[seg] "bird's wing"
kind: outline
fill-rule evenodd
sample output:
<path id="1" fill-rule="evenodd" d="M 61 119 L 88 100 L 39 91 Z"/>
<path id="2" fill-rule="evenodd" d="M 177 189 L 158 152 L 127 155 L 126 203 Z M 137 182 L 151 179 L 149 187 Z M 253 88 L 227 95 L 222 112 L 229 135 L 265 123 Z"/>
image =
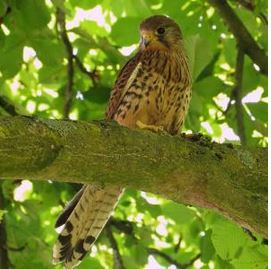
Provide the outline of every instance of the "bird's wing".
<path id="1" fill-rule="evenodd" d="M 135 56 L 128 61 L 121 70 L 118 76 L 111 94 L 106 115 L 106 119 L 113 119 L 116 112 L 122 99 L 130 85 L 135 78 L 140 65 L 141 54 L 139 51 Z"/>

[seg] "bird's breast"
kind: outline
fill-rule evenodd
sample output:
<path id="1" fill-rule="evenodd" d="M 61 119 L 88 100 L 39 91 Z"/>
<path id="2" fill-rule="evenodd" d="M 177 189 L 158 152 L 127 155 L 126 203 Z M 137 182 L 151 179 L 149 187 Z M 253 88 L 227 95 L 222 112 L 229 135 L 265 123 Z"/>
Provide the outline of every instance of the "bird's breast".
<path id="1" fill-rule="evenodd" d="M 148 125 L 157 125 L 162 126 L 168 131 L 173 121 L 176 121 L 176 116 L 182 108 L 183 104 L 186 104 L 187 93 L 189 85 L 186 85 L 188 80 L 184 76 L 186 75 L 183 68 L 179 62 L 173 60 L 169 57 L 166 57 L 158 52 L 153 52 L 147 54 L 138 65 L 128 81 L 124 94 L 114 118 L 117 121 L 122 125 L 130 127 L 136 127 L 136 123 L 138 120 Z M 184 109 L 186 112 L 187 108 Z"/>

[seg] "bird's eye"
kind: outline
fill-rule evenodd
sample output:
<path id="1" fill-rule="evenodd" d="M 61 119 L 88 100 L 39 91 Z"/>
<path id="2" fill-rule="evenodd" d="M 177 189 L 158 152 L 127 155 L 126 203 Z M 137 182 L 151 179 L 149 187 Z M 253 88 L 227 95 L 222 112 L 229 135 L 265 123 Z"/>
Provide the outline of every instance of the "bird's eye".
<path id="1" fill-rule="evenodd" d="M 165 28 L 164 27 L 160 27 L 157 29 L 157 33 L 160 35 L 164 34 L 165 32 Z"/>

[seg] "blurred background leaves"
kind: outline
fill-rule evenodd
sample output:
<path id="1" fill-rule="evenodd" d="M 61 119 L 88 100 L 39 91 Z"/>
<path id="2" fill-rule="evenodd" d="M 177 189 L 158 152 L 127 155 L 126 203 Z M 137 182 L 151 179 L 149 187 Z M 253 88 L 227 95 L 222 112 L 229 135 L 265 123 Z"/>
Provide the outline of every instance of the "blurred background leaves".
<path id="1" fill-rule="evenodd" d="M 175 19 L 181 25 L 193 79 L 193 94 L 190 108 L 184 128 L 186 132 L 200 132 L 210 136 L 217 142 L 241 143 L 254 146 L 267 146 L 267 77 L 248 56 L 244 55 L 242 70 L 237 70 L 237 57 L 238 51 L 236 39 L 229 30 L 216 9 L 206 1 L 196 0 L 116 0 L 65 0 L 0 0 L 0 115 L 13 115 L 20 114 L 59 119 L 66 117 L 73 119 L 90 120 L 103 118 L 110 92 L 120 68 L 135 51 L 139 40 L 138 26 L 141 20 L 153 14 L 165 14 Z M 266 240 L 239 227 L 215 213 L 191 206 L 179 205 L 150 194 L 127 190 L 106 230 L 95 244 L 90 255 L 82 263 L 79 268 L 114 268 L 118 269 L 131 268 L 204 268 L 234 268 L 238 269 L 267 268 L 267 253 Z M 52 182 L 33 182 L 18 179 L 16 183 L 5 181 L 1 184 L 0 207 L 0 243 L 0 269 L 52 268 L 51 261 L 52 246 L 57 236 L 53 228 L 55 220 L 65 204 L 79 188 L 75 185 Z M 228 0 L 229 6 L 238 16 L 263 52 L 267 53 L 267 0 Z M 236 96 L 236 75 L 239 71 L 242 81 Z M 70 64 L 72 73 L 66 69 Z"/>

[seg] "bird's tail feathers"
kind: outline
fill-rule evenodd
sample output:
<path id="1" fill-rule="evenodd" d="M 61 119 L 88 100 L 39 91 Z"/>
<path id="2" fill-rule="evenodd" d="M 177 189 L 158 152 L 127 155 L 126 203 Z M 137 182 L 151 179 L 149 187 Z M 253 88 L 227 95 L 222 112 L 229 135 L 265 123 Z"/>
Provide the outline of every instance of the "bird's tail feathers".
<path id="1" fill-rule="evenodd" d="M 67 206 L 59 217 L 56 223 L 56 227 L 63 225 L 63 227 L 58 237 L 58 239 L 53 249 L 53 263 L 56 264 L 61 262 L 65 262 L 65 269 L 70 269 L 75 267 L 80 262 L 90 249 L 104 227 L 115 207 L 123 190 L 119 187 L 108 187 L 102 188 L 95 186 L 85 185 L 75 196 Z"/>

